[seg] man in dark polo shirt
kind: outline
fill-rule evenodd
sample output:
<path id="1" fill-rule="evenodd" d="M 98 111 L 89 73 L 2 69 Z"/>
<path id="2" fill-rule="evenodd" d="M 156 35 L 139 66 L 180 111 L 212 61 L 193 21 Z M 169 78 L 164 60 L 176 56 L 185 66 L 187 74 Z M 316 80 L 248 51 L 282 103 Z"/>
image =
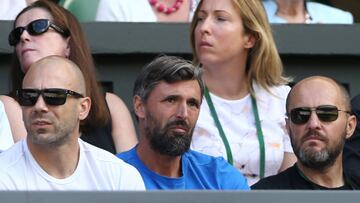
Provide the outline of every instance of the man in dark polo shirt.
<path id="1" fill-rule="evenodd" d="M 253 185 L 251 189 L 297 189 L 310 190 L 314 189 L 327 190 L 331 189 L 338 190 L 352 190 L 360 188 L 360 181 L 343 170 L 342 156 L 344 144 L 347 138 L 351 137 L 355 129 L 357 121 L 355 116 L 350 113 L 350 100 L 347 91 L 338 83 L 334 80 L 326 77 L 314 76 L 305 79 L 296 84 L 290 92 L 287 99 L 286 106 L 288 118 L 286 120 L 286 126 L 290 136 L 292 145 L 294 152 L 298 159 L 297 163 L 293 166 L 277 175 L 268 177 Z"/>

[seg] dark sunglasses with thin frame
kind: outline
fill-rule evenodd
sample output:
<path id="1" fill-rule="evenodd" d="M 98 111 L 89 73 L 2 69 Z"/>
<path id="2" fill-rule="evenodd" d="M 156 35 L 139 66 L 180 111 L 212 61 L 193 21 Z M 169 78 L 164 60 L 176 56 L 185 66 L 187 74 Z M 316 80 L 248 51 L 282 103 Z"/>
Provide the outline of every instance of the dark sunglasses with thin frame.
<path id="1" fill-rule="evenodd" d="M 35 89 L 24 89 L 18 90 L 16 91 L 17 99 L 17 100 L 21 106 L 31 106 L 35 105 L 40 95 L 41 95 L 46 104 L 56 106 L 65 104 L 66 100 L 68 96 L 72 96 L 76 98 L 81 98 L 85 97 L 81 94 L 71 90 L 56 88 L 50 88 L 46 89 L 41 89 L 43 90 Z"/>
<path id="2" fill-rule="evenodd" d="M 25 30 L 31 35 L 40 35 L 46 32 L 50 27 L 52 28 L 60 34 L 65 37 L 69 37 L 69 31 L 64 29 L 57 25 L 56 25 L 49 20 L 47 19 L 39 19 L 31 22 L 27 25 L 24 27 L 17 27 L 13 29 L 10 33 L 8 37 L 8 41 L 11 46 L 15 46 L 20 42 L 20 38 L 22 34 Z"/>
<path id="3" fill-rule="evenodd" d="M 298 124 L 303 124 L 307 123 L 311 116 L 311 112 L 314 110 L 319 120 L 323 122 L 331 122 L 337 120 L 340 111 L 350 114 L 351 114 L 351 112 L 343 110 L 338 109 L 336 106 L 330 105 L 321 105 L 323 106 L 313 107 L 315 108 L 307 107 L 303 107 L 295 108 L 290 111 L 290 115 L 288 115 L 293 123 Z"/>

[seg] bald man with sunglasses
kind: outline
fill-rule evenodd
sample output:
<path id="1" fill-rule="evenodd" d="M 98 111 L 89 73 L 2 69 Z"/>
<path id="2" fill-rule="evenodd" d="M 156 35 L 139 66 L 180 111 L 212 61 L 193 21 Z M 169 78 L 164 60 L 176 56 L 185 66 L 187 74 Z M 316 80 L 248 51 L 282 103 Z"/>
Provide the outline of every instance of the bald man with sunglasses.
<path id="1" fill-rule="evenodd" d="M 343 171 L 342 158 L 343 147 L 346 139 L 352 136 L 355 129 L 357 121 L 355 116 L 350 113 L 350 101 L 348 93 L 342 85 L 330 78 L 319 76 L 314 76 L 305 79 L 297 83 L 289 93 L 286 104 L 287 115 L 286 126 L 290 136 L 292 145 L 294 152 L 298 159 L 297 163 L 293 166 L 277 175 L 268 177 L 253 185 L 251 189 L 291 189 L 314 190 L 356 190 L 360 188 L 360 181 L 354 176 Z"/>
<path id="2" fill-rule="evenodd" d="M 72 62 L 67 59 L 56 56 L 48 56 L 33 64 L 30 68 L 23 81 L 23 89 L 17 91 L 18 102 L 22 107 L 24 121 L 28 135 L 26 139 L 22 140 L 0 155 L 0 190 L 104 190 L 108 191 L 119 190 L 144 190 L 144 184 L 140 175 L 136 169 L 120 160 L 108 152 L 86 143 L 80 139 L 79 127 L 82 120 L 86 118 L 90 109 L 91 101 L 86 92 L 84 77 L 78 67 Z"/>

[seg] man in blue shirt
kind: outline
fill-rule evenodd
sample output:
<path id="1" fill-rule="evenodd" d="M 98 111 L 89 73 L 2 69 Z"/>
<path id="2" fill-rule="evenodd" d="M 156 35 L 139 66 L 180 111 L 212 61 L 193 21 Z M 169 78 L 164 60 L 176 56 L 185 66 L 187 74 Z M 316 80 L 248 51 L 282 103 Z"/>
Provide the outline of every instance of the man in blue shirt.
<path id="1" fill-rule="evenodd" d="M 189 62 L 176 57 L 166 56 L 162 56 L 157 58 L 144 67 L 136 81 L 133 93 L 134 110 L 139 123 L 140 135 L 140 140 L 138 145 L 129 151 L 118 154 L 117 156 L 138 169 L 145 183 L 146 189 L 191 189 L 250 190 L 246 180 L 234 167 L 229 164 L 222 158 L 216 158 L 193 151 L 189 149 L 192 136 L 193 129 L 198 118 L 204 89 L 204 85 L 201 76 L 200 69 L 194 66 Z"/>

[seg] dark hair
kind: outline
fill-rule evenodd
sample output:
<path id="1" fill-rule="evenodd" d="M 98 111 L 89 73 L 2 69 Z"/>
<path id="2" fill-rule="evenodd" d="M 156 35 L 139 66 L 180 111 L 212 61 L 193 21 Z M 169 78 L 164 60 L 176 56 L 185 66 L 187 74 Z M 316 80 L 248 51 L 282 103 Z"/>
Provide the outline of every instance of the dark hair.
<path id="1" fill-rule="evenodd" d="M 193 80 L 197 80 L 201 90 L 201 99 L 203 96 L 204 88 L 204 84 L 201 75 L 201 69 L 194 66 L 191 62 L 175 56 L 169 56 L 163 55 L 156 58 L 148 64 L 144 66 L 137 78 L 134 87 L 133 92 L 133 96 L 138 95 L 145 103 L 147 100 L 149 95 L 152 91 L 156 85 L 163 81 L 167 83 L 172 83 L 180 81 Z"/>
<path id="2" fill-rule="evenodd" d="M 17 15 L 13 25 L 15 28 L 18 17 L 27 11 L 36 8 L 41 8 L 47 10 L 53 18 L 54 23 L 70 33 L 70 41 L 69 39 L 70 52 L 69 59 L 75 63 L 80 69 L 84 77 L 86 85 L 86 95 L 90 97 L 92 102 L 91 108 L 88 117 L 83 121 L 81 123 L 80 129 L 82 132 L 88 130 L 93 126 L 103 126 L 110 122 L 110 114 L 105 101 L 103 93 L 97 82 L 95 65 L 84 33 L 78 20 L 67 10 L 48 0 L 38 0 L 26 7 Z M 12 88 L 9 93 L 14 97 L 14 93 L 17 89 L 21 89 L 22 82 L 25 74 L 23 72 L 15 50 L 14 49 L 13 60 L 11 70 L 11 80 Z"/>

